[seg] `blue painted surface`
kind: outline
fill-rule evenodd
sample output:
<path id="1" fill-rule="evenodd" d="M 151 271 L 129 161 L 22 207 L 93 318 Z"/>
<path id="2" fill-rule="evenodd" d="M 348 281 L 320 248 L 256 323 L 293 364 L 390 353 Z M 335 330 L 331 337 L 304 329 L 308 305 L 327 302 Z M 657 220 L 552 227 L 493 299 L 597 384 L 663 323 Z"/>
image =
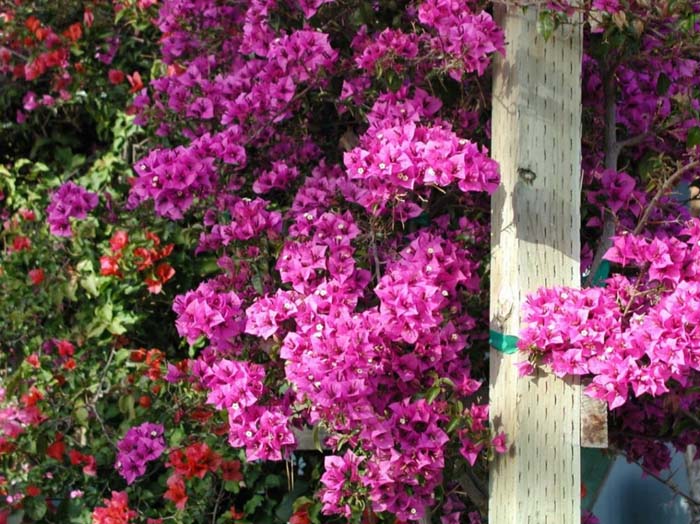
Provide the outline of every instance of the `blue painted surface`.
<path id="1" fill-rule="evenodd" d="M 601 524 L 689 524 L 689 514 L 683 499 L 675 495 L 671 489 L 652 477 L 643 477 L 641 468 L 636 464 L 628 464 L 624 458 L 618 457 L 614 463 L 610 473 L 593 508 L 593 512 L 600 520 Z M 675 453 L 670 471 L 674 473 L 672 480 L 684 492 L 688 493 L 688 485 L 684 461 L 682 454 Z M 661 475 L 666 479 L 670 472 L 666 472 Z"/>

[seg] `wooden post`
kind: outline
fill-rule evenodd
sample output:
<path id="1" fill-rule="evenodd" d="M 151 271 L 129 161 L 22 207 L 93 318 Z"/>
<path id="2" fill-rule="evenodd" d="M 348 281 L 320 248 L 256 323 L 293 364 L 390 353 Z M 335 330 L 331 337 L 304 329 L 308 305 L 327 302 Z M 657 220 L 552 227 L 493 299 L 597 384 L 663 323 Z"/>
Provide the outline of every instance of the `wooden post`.
<path id="1" fill-rule="evenodd" d="M 520 308 L 527 294 L 542 286 L 579 286 L 580 226 L 581 61 L 582 49 L 580 24 L 567 25 L 554 32 L 547 42 L 536 32 L 538 9 L 533 6 L 524 9 L 499 5 L 495 16 L 506 33 L 506 56 L 495 61 L 492 130 L 492 154 L 501 166 L 502 182 L 492 201 L 491 330 L 504 335 L 517 335 L 520 327 Z M 490 418 L 495 430 L 507 432 L 509 452 L 496 458 L 491 465 L 489 484 L 489 524 L 578 524 L 580 520 L 580 388 L 577 380 L 563 380 L 541 372 L 535 377 L 519 379 L 514 363 L 523 358 L 517 354 L 507 354 L 491 347 L 490 356 Z"/>

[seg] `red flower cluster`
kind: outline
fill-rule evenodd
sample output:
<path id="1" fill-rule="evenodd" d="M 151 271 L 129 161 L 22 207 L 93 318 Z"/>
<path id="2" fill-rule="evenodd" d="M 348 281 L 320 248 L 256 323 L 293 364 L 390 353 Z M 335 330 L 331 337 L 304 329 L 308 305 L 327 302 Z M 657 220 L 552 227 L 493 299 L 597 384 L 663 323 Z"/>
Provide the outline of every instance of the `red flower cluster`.
<path id="1" fill-rule="evenodd" d="M 175 473 L 189 479 L 194 477 L 203 478 L 208 471 L 217 471 L 221 465 L 221 457 L 216 453 L 212 451 L 206 443 L 202 442 L 193 444 L 183 449 L 176 449 L 170 452 L 168 465 L 174 468 Z"/>
<path id="2" fill-rule="evenodd" d="M 159 248 L 161 241 L 157 235 L 151 232 L 146 232 L 145 237 L 153 244 L 151 248 L 140 246 L 133 249 L 133 258 L 138 272 L 149 270 L 148 275 L 144 280 L 149 292 L 155 294 L 160 293 L 164 284 L 176 274 L 174 268 L 167 262 L 156 263 L 171 254 L 174 247 L 172 243 Z M 128 244 L 129 240 L 127 231 L 120 230 L 114 233 L 110 241 L 110 247 L 112 254 L 100 257 L 100 273 L 104 276 L 115 276 L 122 279 L 123 275 L 120 266 L 120 261 L 124 255 L 124 249 Z M 118 80 L 118 72 L 110 72 L 110 79 Z"/>
<path id="3" fill-rule="evenodd" d="M 33 286 L 38 286 L 43 282 L 45 278 L 45 271 L 41 268 L 36 268 L 28 271 L 28 276 Z"/>
<path id="4" fill-rule="evenodd" d="M 84 454 L 74 449 L 68 451 L 68 455 L 71 465 L 81 465 L 83 466 L 82 470 L 85 475 L 92 476 L 96 476 L 96 460 L 94 456 L 88 454 Z M 57 431 L 55 434 L 53 443 L 48 446 L 46 453 L 46 455 L 61 463 L 66 453 L 66 445 L 64 441 L 64 435 Z"/>
<path id="5" fill-rule="evenodd" d="M 65 451 L 64 434 L 57 432 L 54 438 L 54 442 L 48 446 L 46 454 L 50 457 L 58 461 L 62 461 Z"/>
<path id="6" fill-rule="evenodd" d="M 121 230 L 117 230 L 112 236 L 109 242 L 111 250 L 113 254 L 100 257 L 100 274 L 104 276 L 115 276 L 119 278 L 123 276 L 119 268 L 119 261 L 122 256 L 122 250 L 128 245 L 128 232 Z"/>
<path id="7" fill-rule="evenodd" d="M 92 515 L 92 524 L 129 524 L 132 519 L 136 517 L 136 512 L 128 507 L 128 498 L 126 492 L 119 492 L 113 491 L 111 499 L 104 499 L 105 507 L 99 507 L 95 509 Z"/>
<path id="8" fill-rule="evenodd" d="M 177 509 L 182 510 L 185 506 L 188 499 L 184 482 L 181 476 L 177 474 L 173 474 L 168 478 L 167 483 L 168 488 L 164 495 L 163 495 L 166 500 L 172 501 Z"/>
<path id="9" fill-rule="evenodd" d="M 96 461 L 94 456 L 88 454 L 84 454 L 76 450 L 70 450 L 69 454 L 69 458 L 72 465 L 81 465 L 83 466 L 82 470 L 85 475 L 92 476 L 96 476 Z"/>

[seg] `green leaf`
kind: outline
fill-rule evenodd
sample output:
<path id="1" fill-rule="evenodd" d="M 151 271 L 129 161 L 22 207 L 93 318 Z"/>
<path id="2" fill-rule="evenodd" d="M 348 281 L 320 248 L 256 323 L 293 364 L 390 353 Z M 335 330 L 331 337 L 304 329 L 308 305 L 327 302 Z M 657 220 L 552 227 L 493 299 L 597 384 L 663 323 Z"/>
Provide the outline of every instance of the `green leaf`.
<path id="1" fill-rule="evenodd" d="M 119 398 L 118 405 L 119 409 L 121 413 L 126 414 L 129 420 L 135 417 L 135 401 L 133 395 L 125 395 Z"/>
<path id="2" fill-rule="evenodd" d="M 185 435 L 183 430 L 180 428 L 176 428 L 171 434 L 168 439 L 171 447 L 175 447 L 179 446 Z"/>
<path id="3" fill-rule="evenodd" d="M 690 148 L 700 145 L 700 127 L 695 126 L 689 129 L 687 135 L 687 147 Z"/>
<path id="4" fill-rule="evenodd" d="M 442 389 L 438 386 L 432 386 L 428 391 L 426 395 L 426 400 L 430 405 L 435 400 L 440 393 Z"/>
<path id="5" fill-rule="evenodd" d="M 98 296 L 97 283 L 97 279 L 95 274 L 91 273 L 80 280 L 80 285 L 94 298 Z"/>
<path id="6" fill-rule="evenodd" d="M 255 290 L 259 295 L 263 295 L 264 291 L 263 287 L 262 280 L 259 274 L 258 275 L 257 273 L 252 276 L 251 281 Z"/>
<path id="7" fill-rule="evenodd" d="M 122 348 L 117 351 L 116 352 L 114 356 L 114 361 L 115 365 L 118 365 L 124 362 L 129 358 L 130 354 L 130 350 L 125 348 Z"/>
<path id="8" fill-rule="evenodd" d="M 307 491 L 309 487 L 307 482 L 300 480 L 295 483 L 294 489 L 285 496 L 280 503 L 275 513 L 278 519 L 282 522 L 288 522 L 294 511 L 300 507 L 297 503 L 301 495 Z M 310 500 L 304 497 L 304 501 Z"/>
<path id="9" fill-rule="evenodd" d="M 451 433 L 461 425 L 461 421 L 462 421 L 461 417 L 454 417 L 450 422 L 447 427 L 445 431 L 448 435 L 449 434 Z"/>
<path id="10" fill-rule="evenodd" d="M 230 492 L 236 494 L 240 492 L 240 487 L 239 482 L 233 481 L 226 481 L 223 483 L 223 487 L 225 491 Z"/>
<path id="11" fill-rule="evenodd" d="M 552 11 L 541 11 L 538 17 L 537 26 L 537 33 L 543 37 L 545 41 L 548 41 L 551 36 L 558 26 L 558 19 Z"/>
<path id="12" fill-rule="evenodd" d="M 24 506 L 27 512 L 27 514 L 31 519 L 36 521 L 40 521 L 46 513 L 47 507 L 45 502 L 43 498 L 35 497 L 30 497 L 25 499 Z"/>
<path id="13" fill-rule="evenodd" d="M 301 507 L 308 505 L 312 505 L 314 503 L 313 499 L 310 498 L 306 496 L 302 496 L 295 499 L 293 505 L 293 510 L 294 512 L 298 511 Z"/>
<path id="14" fill-rule="evenodd" d="M 403 81 L 401 77 L 393 70 L 388 70 L 385 74 L 386 81 L 389 88 L 392 92 L 396 92 L 402 87 Z"/>
<path id="15" fill-rule="evenodd" d="M 316 424 L 312 429 L 312 436 L 314 448 L 319 452 L 323 452 L 323 448 L 321 440 L 320 433 L 321 428 L 320 424 Z"/>
<path id="16" fill-rule="evenodd" d="M 74 303 L 77 299 L 76 293 L 78 286 L 78 282 L 75 280 L 70 280 L 66 282 L 65 281 L 63 293 L 67 299 Z"/>
<path id="17" fill-rule="evenodd" d="M 86 407 L 82 406 L 79 406 L 74 409 L 73 416 L 79 425 L 87 427 L 89 418 L 89 413 Z"/>
<path id="18" fill-rule="evenodd" d="M 264 499 L 263 495 L 256 494 L 251 497 L 244 505 L 243 510 L 246 515 L 252 515 L 257 508 L 263 503 Z"/>
<path id="19" fill-rule="evenodd" d="M 21 509 L 19 510 L 8 517 L 7 524 L 20 524 L 23 522 L 24 518 L 25 510 Z"/>
<path id="20" fill-rule="evenodd" d="M 95 314 L 97 318 L 107 324 L 111 322 L 113 317 L 113 308 L 112 303 L 108 302 L 103 305 L 95 309 Z"/>
<path id="21" fill-rule="evenodd" d="M 282 484 L 280 475 L 272 474 L 270 474 L 266 476 L 264 480 L 264 484 L 265 488 L 273 488 L 281 486 Z"/>
<path id="22" fill-rule="evenodd" d="M 658 77 L 656 89 L 658 95 L 665 95 L 668 91 L 671 84 L 671 80 L 666 74 L 662 73 Z"/>

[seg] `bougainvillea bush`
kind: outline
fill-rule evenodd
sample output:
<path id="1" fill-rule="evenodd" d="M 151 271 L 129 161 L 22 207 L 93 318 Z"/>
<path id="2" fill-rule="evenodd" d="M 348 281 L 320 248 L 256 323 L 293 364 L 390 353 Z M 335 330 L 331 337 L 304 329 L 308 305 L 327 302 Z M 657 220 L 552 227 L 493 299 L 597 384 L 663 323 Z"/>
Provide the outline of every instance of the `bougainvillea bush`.
<path id="1" fill-rule="evenodd" d="M 485 519 L 486 460 L 508 449 L 508 436 L 489 429 L 485 390 L 488 344 L 489 195 L 498 187 L 498 166 L 489 156 L 490 62 L 508 47 L 486 4 L 438 0 L 407 2 L 126 0 L 110 2 L 21 2 L 0 11 L 0 72 L 4 83 L 0 193 L 2 218 L 0 341 L 3 380 L 0 392 L 0 522 L 180 522 L 401 522 L 429 518 L 448 524 Z M 655 472 L 668 466 L 665 441 L 681 447 L 697 438 L 697 351 L 694 344 L 698 227 L 680 202 L 668 195 L 669 179 L 691 179 L 698 128 L 697 1 L 651 8 L 642 2 L 593 2 L 586 10 L 583 272 L 597 274 L 603 253 L 616 269 L 605 288 L 542 290 L 526 303 L 522 372 L 541 364 L 557 374 L 577 373 L 593 378 L 590 393 L 611 403 L 614 445 Z M 539 13 L 543 36 L 568 19 L 570 7 L 560 1 Z"/>

